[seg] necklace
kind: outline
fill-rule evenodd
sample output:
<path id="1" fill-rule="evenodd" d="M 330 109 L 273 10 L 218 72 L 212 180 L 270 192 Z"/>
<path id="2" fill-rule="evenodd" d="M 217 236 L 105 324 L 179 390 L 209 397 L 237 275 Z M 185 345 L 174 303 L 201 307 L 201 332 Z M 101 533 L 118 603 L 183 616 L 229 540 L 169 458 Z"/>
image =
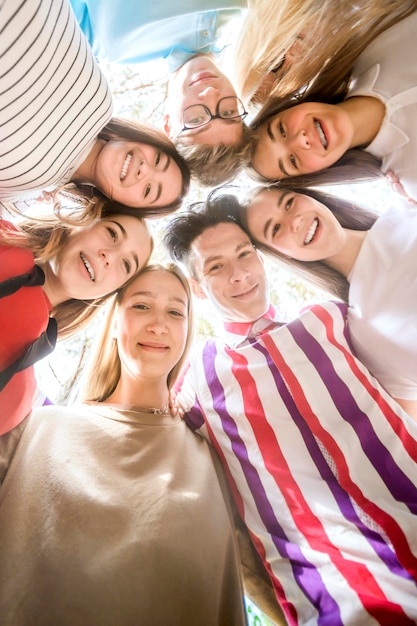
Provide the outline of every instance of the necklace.
<path id="1" fill-rule="evenodd" d="M 152 407 L 142 407 L 137 405 L 129 404 L 113 404 L 114 408 L 119 408 L 123 410 L 127 410 L 144 413 L 158 415 L 166 415 L 170 413 L 168 409 L 168 404 L 162 408 Z"/>

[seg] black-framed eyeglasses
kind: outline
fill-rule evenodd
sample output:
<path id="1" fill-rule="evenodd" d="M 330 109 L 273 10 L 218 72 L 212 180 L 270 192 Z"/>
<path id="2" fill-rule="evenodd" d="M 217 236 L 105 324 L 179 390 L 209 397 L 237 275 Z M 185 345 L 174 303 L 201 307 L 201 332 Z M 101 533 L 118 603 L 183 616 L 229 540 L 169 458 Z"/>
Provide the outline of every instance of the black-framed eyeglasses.
<path id="1" fill-rule="evenodd" d="M 247 113 L 241 100 L 235 96 L 229 96 L 220 99 L 216 108 L 216 114 L 212 115 L 211 111 L 204 105 L 200 104 L 192 105 L 184 109 L 183 114 L 183 127 L 179 134 L 187 130 L 191 130 L 202 127 L 208 124 L 214 119 L 233 120 L 239 118 L 243 120 Z"/>

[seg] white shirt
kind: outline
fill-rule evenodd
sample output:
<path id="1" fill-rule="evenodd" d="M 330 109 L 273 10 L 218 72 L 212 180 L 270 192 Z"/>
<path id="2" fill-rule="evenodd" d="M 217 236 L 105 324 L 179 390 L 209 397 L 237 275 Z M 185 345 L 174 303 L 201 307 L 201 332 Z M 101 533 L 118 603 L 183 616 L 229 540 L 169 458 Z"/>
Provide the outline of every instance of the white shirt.
<path id="1" fill-rule="evenodd" d="M 393 170 L 409 195 L 417 200 L 417 66 L 417 11 L 380 35 L 366 48 L 356 61 L 352 75 L 352 82 L 348 96 L 372 96 L 382 101 L 386 108 L 386 113 L 380 129 L 374 140 L 366 147 L 367 151 L 382 160 L 382 171 Z"/>
<path id="2" fill-rule="evenodd" d="M 67 0 L 24 0 L 17 3 L 13 0 L 2 0 L 0 15 L 0 200 L 16 201 L 40 196 L 39 192 L 66 183 L 91 150 L 99 133 L 112 117 L 112 99 L 108 83 L 94 59 L 86 40 L 78 25 Z"/>
<path id="3" fill-rule="evenodd" d="M 417 208 L 404 202 L 386 212 L 377 220 L 366 236 L 354 266 L 348 278 L 350 283 L 349 298 L 350 307 L 348 312 L 349 328 L 354 350 L 360 359 L 391 395 L 398 398 L 409 399 L 417 399 Z"/>

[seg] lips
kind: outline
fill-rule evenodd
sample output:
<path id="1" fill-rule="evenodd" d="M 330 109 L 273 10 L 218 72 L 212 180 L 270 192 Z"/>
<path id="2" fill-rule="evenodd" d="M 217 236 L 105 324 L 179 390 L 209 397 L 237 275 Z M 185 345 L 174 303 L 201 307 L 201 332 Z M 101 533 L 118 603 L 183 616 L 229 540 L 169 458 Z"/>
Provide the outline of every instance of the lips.
<path id="1" fill-rule="evenodd" d="M 217 78 L 217 76 L 209 72 L 201 72 L 198 74 L 193 76 L 190 86 L 202 81 L 211 79 L 216 78 Z"/>
<path id="2" fill-rule="evenodd" d="M 120 181 L 122 181 L 126 178 L 130 163 L 131 163 L 132 157 L 133 156 L 131 152 L 129 152 L 126 156 L 121 169 L 120 176 Z"/>
<path id="3" fill-rule="evenodd" d="M 168 346 L 164 344 L 155 343 L 151 342 L 147 342 L 145 343 L 139 343 L 139 346 L 144 349 L 151 352 L 162 353 L 168 350 Z"/>
<path id="4" fill-rule="evenodd" d="M 95 282 L 96 279 L 94 270 L 92 266 L 86 256 L 81 252 L 80 257 L 89 275 L 92 282 Z"/>
<path id="5" fill-rule="evenodd" d="M 319 225 L 319 222 L 317 218 L 315 218 L 312 223 L 308 231 L 304 240 L 304 245 L 306 245 L 310 244 L 314 237 L 316 233 L 317 229 Z"/>
<path id="6" fill-rule="evenodd" d="M 321 143 L 324 149 L 327 150 L 328 146 L 328 140 L 326 136 L 325 132 L 319 120 L 315 119 L 314 120 L 314 125 L 316 129 Z"/>
<path id="7" fill-rule="evenodd" d="M 241 292 L 231 297 L 236 298 L 244 299 L 250 297 L 254 294 L 258 287 L 258 285 L 256 285 L 243 292 Z"/>

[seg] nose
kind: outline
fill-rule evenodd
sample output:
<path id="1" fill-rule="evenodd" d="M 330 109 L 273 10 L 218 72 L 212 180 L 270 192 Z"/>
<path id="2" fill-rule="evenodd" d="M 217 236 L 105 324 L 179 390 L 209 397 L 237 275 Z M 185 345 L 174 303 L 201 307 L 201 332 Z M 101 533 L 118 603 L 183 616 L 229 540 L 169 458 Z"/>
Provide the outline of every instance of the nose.
<path id="1" fill-rule="evenodd" d="M 168 333 L 167 325 L 165 319 L 162 315 L 155 314 L 149 322 L 148 320 L 147 329 L 148 332 L 154 335 L 160 335 Z"/>
<path id="2" fill-rule="evenodd" d="M 198 96 L 200 100 L 204 101 L 204 104 L 215 105 L 217 104 L 218 94 L 219 93 L 217 88 L 211 85 L 207 85 L 198 92 Z"/>
<path id="3" fill-rule="evenodd" d="M 301 215 L 287 214 L 285 217 L 286 222 L 290 232 L 296 233 L 298 230 L 302 222 L 302 217 Z"/>
<path id="4" fill-rule="evenodd" d="M 112 263 L 113 259 L 113 254 L 108 250 L 102 249 L 104 250 L 100 250 L 99 255 L 103 262 L 105 267 L 110 267 Z"/>
<path id="5" fill-rule="evenodd" d="M 295 146 L 304 149 L 310 149 L 311 145 L 307 134 L 306 131 L 301 129 L 298 132 L 294 138 L 294 142 Z"/>
<path id="6" fill-rule="evenodd" d="M 230 277 L 230 282 L 234 283 L 239 282 L 243 280 L 248 276 L 249 272 L 244 268 L 238 265 L 234 265 L 231 270 Z"/>
<path id="7" fill-rule="evenodd" d="M 152 167 L 148 162 L 148 161 L 144 159 L 140 162 L 138 171 L 137 176 L 140 180 L 143 177 L 148 176 L 152 168 Z"/>

